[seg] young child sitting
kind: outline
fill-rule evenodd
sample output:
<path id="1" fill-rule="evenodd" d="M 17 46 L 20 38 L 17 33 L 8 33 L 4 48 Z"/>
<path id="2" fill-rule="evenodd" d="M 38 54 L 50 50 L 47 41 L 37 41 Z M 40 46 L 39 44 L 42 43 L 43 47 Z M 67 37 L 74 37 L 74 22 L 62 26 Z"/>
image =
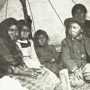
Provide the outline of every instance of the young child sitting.
<path id="1" fill-rule="evenodd" d="M 48 44 L 49 38 L 46 32 L 42 30 L 39 30 L 34 34 L 35 46 L 36 53 L 39 59 L 41 64 L 45 66 L 45 67 L 49 69 L 58 75 L 58 71 L 59 73 L 58 69 L 58 65 L 56 61 L 58 57 L 58 55 L 54 46 L 52 45 L 50 45 Z"/>
<path id="2" fill-rule="evenodd" d="M 33 84 L 34 84 L 34 87 L 38 88 L 36 89 L 38 90 L 42 90 L 40 89 L 45 90 L 53 90 L 52 88 L 56 87 L 53 85 L 57 85 L 55 84 L 59 82 L 59 81 L 58 77 L 52 72 L 46 68 L 42 65 L 40 64 L 39 59 L 38 59 L 34 48 L 34 44 L 32 38 L 29 37 L 31 37 L 30 28 L 28 25 L 28 23 L 25 23 L 25 20 L 22 20 L 18 21 L 19 28 L 20 34 L 19 33 L 19 38 L 16 43 L 17 44 L 19 48 L 22 53 L 23 60 L 26 66 L 28 66 L 24 68 L 25 72 L 30 73 L 29 71 L 32 70 L 31 72 L 32 72 L 32 76 L 33 74 L 35 79 L 33 80 L 28 80 L 33 78 L 34 77 L 30 78 L 31 77 L 27 78 L 27 81 L 30 81 L 29 86 Z M 33 87 L 31 88 L 32 87 L 28 87 L 31 89 L 29 90 L 33 90 Z M 23 71 L 22 66 L 20 69 Z M 19 69 L 18 71 L 20 71 Z M 47 86 L 48 84 L 48 88 Z"/>
<path id="3" fill-rule="evenodd" d="M 70 82 L 72 85 L 73 86 L 80 86 L 84 84 L 84 80 L 89 81 L 90 81 L 90 64 L 88 62 L 89 58 L 88 60 L 88 56 L 90 56 L 90 39 L 84 36 L 83 31 L 83 25 L 82 21 L 76 18 L 70 18 L 66 19 L 64 23 L 66 27 L 66 31 L 67 30 L 69 35 L 62 41 L 62 45 L 61 54 L 62 52 L 61 56 L 64 67 L 68 69 L 71 74 L 70 75 Z"/>
<path id="4" fill-rule="evenodd" d="M 23 20 L 19 20 L 21 21 L 18 21 L 19 27 L 20 32 L 18 33 L 20 33 L 19 38 L 16 43 L 17 43 L 17 44 L 23 55 L 23 58 L 24 62 L 27 66 L 27 67 L 31 68 L 35 68 L 39 69 L 41 65 L 37 57 L 34 47 L 33 41 L 31 35 L 31 31 L 28 24 L 24 22 L 26 21 Z"/>

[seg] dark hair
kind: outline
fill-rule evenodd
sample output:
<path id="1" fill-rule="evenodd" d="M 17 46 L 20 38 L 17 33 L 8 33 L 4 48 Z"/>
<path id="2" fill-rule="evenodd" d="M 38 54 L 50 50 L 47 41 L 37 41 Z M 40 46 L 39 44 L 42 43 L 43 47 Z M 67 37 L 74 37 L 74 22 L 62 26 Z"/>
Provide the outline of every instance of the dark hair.
<path id="1" fill-rule="evenodd" d="M 86 15 L 87 11 L 86 7 L 82 4 L 76 4 L 72 9 L 72 15 L 74 16 L 75 11 L 78 9 L 80 9 L 84 11 Z"/>
<path id="2" fill-rule="evenodd" d="M 44 35 L 45 36 L 47 40 L 49 40 L 48 33 L 47 35 L 46 31 L 40 29 L 36 31 L 34 35 L 34 40 L 35 46 L 39 46 L 38 39 L 40 35 Z"/>
<path id="3" fill-rule="evenodd" d="M 25 22 L 25 20 L 20 20 L 18 21 L 19 33 L 21 33 L 23 26 L 27 26 L 30 30 L 29 38 L 32 39 L 32 35 L 31 26 L 32 23 Z"/>
<path id="4" fill-rule="evenodd" d="M 8 34 L 8 28 L 12 25 L 16 25 L 18 28 L 17 24 L 17 20 L 13 18 L 8 18 L 6 19 L 0 23 L 0 37 L 4 37 L 9 40 L 11 40 L 10 36 Z"/>
<path id="5" fill-rule="evenodd" d="M 0 32 L 1 30 L 0 35 L 1 38 L 2 36 L 4 43 L 9 50 L 11 56 L 12 54 L 13 58 L 12 56 L 13 60 L 15 59 L 16 63 L 15 65 L 21 65 L 22 63 L 22 55 L 20 51 L 17 47 L 14 41 L 13 43 L 8 33 L 8 28 L 13 25 L 16 25 L 18 28 L 17 24 L 17 20 L 13 18 L 8 18 L 6 19 L 5 20 L 1 22 L 0 27 Z M 7 62 L 10 63 L 11 66 L 12 61 L 9 61 L 11 62 Z"/>

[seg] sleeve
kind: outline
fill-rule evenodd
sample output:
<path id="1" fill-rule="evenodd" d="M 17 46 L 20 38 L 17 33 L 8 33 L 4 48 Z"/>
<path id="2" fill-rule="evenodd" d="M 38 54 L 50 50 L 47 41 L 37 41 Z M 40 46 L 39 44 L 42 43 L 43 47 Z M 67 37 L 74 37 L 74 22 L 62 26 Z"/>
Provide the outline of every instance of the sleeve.
<path id="1" fill-rule="evenodd" d="M 3 39 L 1 37 L 0 39 L 0 54 L 4 59 L 5 61 L 10 62 L 10 63 L 15 61 L 13 57 L 10 53 L 10 52 Z"/>
<path id="2" fill-rule="evenodd" d="M 53 46 L 55 45 L 51 45 L 52 49 L 51 47 L 53 57 L 54 59 L 58 59 L 58 54 L 55 47 Z"/>
<path id="3" fill-rule="evenodd" d="M 71 73 L 73 69 L 77 67 L 77 64 L 73 61 L 75 60 L 71 59 L 71 55 L 70 48 L 68 44 L 64 39 L 62 43 L 61 54 L 61 58 L 65 67 L 66 67 Z"/>
<path id="4" fill-rule="evenodd" d="M 36 52 L 37 56 L 39 59 L 41 63 L 42 64 L 46 63 L 44 62 L 48 60 L 48 57 L 43 55 L 42 57 L 43 52 L 39 49 L 41 48 L 35 47 Z M 41 53 L 42 53 L 42 54 L 41 55 Z"/>

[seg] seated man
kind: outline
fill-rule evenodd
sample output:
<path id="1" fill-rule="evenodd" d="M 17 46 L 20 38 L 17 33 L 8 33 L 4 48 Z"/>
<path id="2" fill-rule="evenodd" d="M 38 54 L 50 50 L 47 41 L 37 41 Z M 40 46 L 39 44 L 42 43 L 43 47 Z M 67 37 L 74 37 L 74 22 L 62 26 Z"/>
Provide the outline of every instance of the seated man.
<path id="1" fill-rule="evenodd" d="M 67 33 L 68 31 L 68 36 L 62 41 L 61 56 L 64 67 L 67 68 L 72 75 L 70 78 L 70 83 L 71 81 L 72 86 L 80 86 L 84 84 L 84 80 L 89 81 L 90 81 L 90 74 L 89 76 L 90 70 L 90 64 L 86 61 L 88 61 L 87 57 L 90 56 L 90 38 L 85 37 L 83 34 L 83 23 L 77 18 L 70 18 L 66 19 L 64 23 L 66 27 Z"/>

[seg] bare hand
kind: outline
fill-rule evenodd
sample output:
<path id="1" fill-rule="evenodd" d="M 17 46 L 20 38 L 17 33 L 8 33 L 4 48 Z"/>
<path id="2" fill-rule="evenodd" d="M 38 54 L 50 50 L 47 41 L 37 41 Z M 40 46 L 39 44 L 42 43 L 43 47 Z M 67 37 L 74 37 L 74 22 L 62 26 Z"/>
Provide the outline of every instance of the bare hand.
<path id="1" fill-rule="evenodd" d="M 55 60 L 56 59 L 52 58 L 51 62 L 55 62 Z"/>
<path id="2" fill-rule="evenodd" d="M 83 79 L 83 77 L 82 73 L 80 69 L 76 69 L 74 72 L 75 76 L 80 80 L 81 79 Z"/>

